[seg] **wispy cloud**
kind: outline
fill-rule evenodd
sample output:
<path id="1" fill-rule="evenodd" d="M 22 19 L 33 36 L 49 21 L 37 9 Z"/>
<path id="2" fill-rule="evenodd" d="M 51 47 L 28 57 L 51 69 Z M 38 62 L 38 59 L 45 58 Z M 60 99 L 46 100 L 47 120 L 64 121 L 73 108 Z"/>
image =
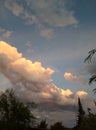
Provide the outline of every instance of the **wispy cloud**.
<path id="1" fill-rule="evenodd" d="M 0 37 L 3 38 L 8 38 L 12 35 L 12 31 L 4 29 L 5 28 L 0 28 L 0 34 L 1 36 Z"/>
<path id="2" fill-rule="evenodd" d="M 13 31 L 6 31 L 2 36 L 5 38 L 9 38 L 11 36 L 12 32 Z"/>
<path id="3" fill-rule="evenodd" d="M 40 33 L 41 36 L 46 38 L 47 39 L 53 39 L 55 35 L 55 34 L 54 30 L 50 28 L 51 29 L 44 28 L 46 29 L 42 29 L 41 28 Z"/>
<path id="4" fill-rule="evenodd" d="M 41 21 L 44 23 L 44 22 L 50 25 L 55 26 L 63 27 L 65 26 L 74 24 L 78 24 L 78 20 L 75 17 L 73 11 L 69 11 L 66 7 L 66 4 L 67 2 L 70 3 L 70 1 L 64 0 L 56 1 L 58 0 L 51 0 L 53 1 L 49 0 L 48 1 L 44 0 L 41 0 L 37 2 L 34 0 L 30 1 L 32 0 L 26 0 L 27 3 L 29 7 L 35 11 L 36 15 L 39 19 Z"/>
<path id="5" fill-rule="evenodd" d="M 14 15 L 19 16 L 20 16 L 20 15 L 24 10 L 23 6 L 19 5 L 16 1 L 12 2 L 12 0 L 7 1 L 5 0 L 4 5 L 7 9 L 11 11 Z"/>
<path id="6" fill-rule="evenodd" d="M 53 27 L 65 27 L 69 25 L 76 25 L 78 24 L 78 20 L 75 17 L 73 12 L 75 11 L 71 10 L 68 10 L 66 5 L 71 3 L 70 2 L 69 0 L 51 0 L 45 1 L 47 0 L 41 0 L 37 2 L 38 1 L 32 0 L 24 0 L 25 4 L 17 1 L 12 2 L 14 1 L 10 0 L 6 0 L 2 3 L 4 3 L 4 7 L 10 11 L 11 11 L 12 14 L 21 19 L 23 19 L 27 26 L 28 25 L 33 25 L 33 24 L 37 26 L 40 30 L 40 35 L 48 39 L 52 39 L 54 36 L 54 31 Z M 39 24 L 40 26 L 41 24 L 44 28 L 45 29 L 40 28 Z M 25 5 L 27 6 L 24 6 Z"/>

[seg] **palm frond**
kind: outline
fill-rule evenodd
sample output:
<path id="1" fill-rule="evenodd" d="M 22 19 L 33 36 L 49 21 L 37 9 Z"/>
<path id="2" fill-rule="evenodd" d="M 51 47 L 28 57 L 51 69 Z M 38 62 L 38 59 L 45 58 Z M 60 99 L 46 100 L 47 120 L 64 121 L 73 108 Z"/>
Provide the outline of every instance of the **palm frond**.
<path id="1" fill-rule="evenodd" d="M 94 89 L 93 90 L 94 94 L 96 94 L 96 88 Z M 96 103 L 96 102 L 95 101 L 95 103 Z"/>
<path id="2" fill-rule="evenodd" d="M 93 75 L 89 80 L 89 84 L 90 84 L 94 81 L 96 81 L 96 75 Z"/>
<path id="3" fill-rule="evenodd" d="M 95 53 L 96 53 L 96 49 L 93 49 L 87 53 L 90 54 L 85 58 L 84 62 L 92 63 L 90 62 L 92 62 L 92 58 Z"/>

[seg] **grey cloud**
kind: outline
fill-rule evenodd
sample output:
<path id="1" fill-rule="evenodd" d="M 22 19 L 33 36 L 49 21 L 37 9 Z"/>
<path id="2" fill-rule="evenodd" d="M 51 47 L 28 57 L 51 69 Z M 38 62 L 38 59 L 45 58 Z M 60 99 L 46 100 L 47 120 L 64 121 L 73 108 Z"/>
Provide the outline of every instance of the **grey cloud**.
<path id="1" fill-rule="evenodd" d="M 13 31 L 4 29 L 5 28 L 0 28 L 0 34 L 1 36 L 0 37 L 3 38 L 9 38 L 12 34 Z"/>
<path id="2" fill-rule="evenodd" d="M 14 2 L 11 0 L 7 1 L 4 2 L 5 7 L 11 11 L 12 11 L 13 14 L 17 16 L 19 16 L 24 10 L 23 6 L 19 5 L 15 0 Z"/>
<path id="3" fill-rule="evenodd" d="M 36 0 L 24 0 L 24 3 L 21 3 L 17 1 L 9 0 L 4 0 L 4 2 L 2 2 L 4 5 L 5 9 L 8 9 L 14 15 L 24 20 L 24 23 L 27 25 L 31 25 L 33 24 L 37 26 L 39 30 L 41 36 L 47 38 L 47 39 L 51 39 L 55 37 L 54 29 L 51 28 L 52 26 L 55 27 L 65 27 L 69 25 L 76 25 L 78 24 L 78 20 L 75 17 L 73 12 L 74 12 L 73 10 L 71 11 L 67 9 L 66 5 L 70 4 L 70 0 L 51 0 L 45 1 L 47 0 L 41 0 L 37 2 Z M 46 23 L 49 27 L 49 28 L 46 28 Z M 42 25 L 43 27 L 43 28 L 41 27 Z M 24 4 L 25 2 L 25 6 Z"/>
<path id="4" fill-rule="evenodd" d="M 50 25 L 56 26 L 60 26 L 61 27 L 73 24 L 78 24 L 78 22 L 76 18 L 74 17 L 73 10 L 72 12 L 67 9 L 66 7 L 66 3 L 68 3 L 69 2 L 70 4 L 70 1 L 62 0 L 64 1 L 60 0 L 61 1 L 54 0 L 50 1 L 52 0 L 45 1 L 45 0 L 38 1 L 38 2 L 34 0 L 30 1 L 32 0 L 26 0 L 27 3 L 30 8 L 34 10 L 36 14 L 36 15 L 40 21 L 44 22 Z"/>

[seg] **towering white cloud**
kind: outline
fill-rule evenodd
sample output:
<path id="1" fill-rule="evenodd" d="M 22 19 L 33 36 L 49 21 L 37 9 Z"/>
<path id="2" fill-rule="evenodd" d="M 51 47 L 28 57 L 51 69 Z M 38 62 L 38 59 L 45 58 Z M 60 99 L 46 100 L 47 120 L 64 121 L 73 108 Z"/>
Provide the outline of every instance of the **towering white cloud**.
<path id="1" fill-rule="evenodd" d="M 27 59 L 23 57 L 22 53 L 19 53 L 16 48 L 3 41 L 0 41 L 0 71 L 3 75 L 9 79 L 18 95 L 18 97 L 19 95 L 22 99 L 31 101 L 33 100 L 39 103 L 40 102 L 54 102 L 57 104 L 69 104 L 75 102 L 75 98 L 73 99 L 72 100 L 72 95 L 74 95 L 74 97 L 79 94 L 74 93 L 70 90 L 69 89 L 65 90 L 60 88 L 50 82 L 52 81 L 51 76 L 54 72 L 55 71 L 49 68 L 44 68 L 41 63 L 37 61 L 33 63 L 32 61 Z M 82 92 L 80 96 L 82 96 L 87 93 Z M 71 76 L 72 78 L 72 75 Z"/>
<path id="2" fill-rule="evenodd" d="M 23 57 L 21 53 L 17 52 L 17 49 L 6 43 L 2 41 L 0 41 L 0 62 L 1 60 L 0 65 L 0 71 L 4 72 L 5 75 L 8 76 L 9 79 L 13 81 L 11 82 L 15 82 L 15 83 L 20 81 L 22 83 L 32 82 L 36 83 L 34 82 L 46 83 L 50 82 L 51 79 L 50 78 L 51 75 L 54 71 L 52 69 L 48 68 L 45 69 L 40 62 L 37 62 L 33 63 L 32 61 L 28 60 L 27 59 Z"/>

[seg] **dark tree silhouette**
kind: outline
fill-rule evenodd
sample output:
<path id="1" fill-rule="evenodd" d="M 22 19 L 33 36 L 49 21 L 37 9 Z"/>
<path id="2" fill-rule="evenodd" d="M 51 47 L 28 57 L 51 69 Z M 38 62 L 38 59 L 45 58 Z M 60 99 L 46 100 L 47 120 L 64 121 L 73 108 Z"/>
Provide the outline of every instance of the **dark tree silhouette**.
<path id="1" fill-rule="evenodd" d="M 40 128 L 47 129 L 48 123 L 47 125 L 46 119 L 42 119 L 44 120 L 41 120 L 40 125 L 39 123 L 37 127 Z"/>
<path id="2" fill-rule="evenodd" d="M 91 112 L 91 108 L 88 108 L 88 115 L 85 115 L 81 124 L 78 130 L 96 130 L 96 114 L 94 114 Z"/>
<path id="3" fill-rule="evenodd" d="M 86 57 L 84 62 L 92 63 L 92 59 L 95 53 L 96 53 L 96 49 L 94 49 L 88 52 L 89 55 Z M 89 85 L 93 82 L 95 81 L 96 83 L 96 74 L 94 74 L 90 77 L 89 81 Z M 96 88 L 92 90 L 95 92 L 96 94 Z"/>
<path id="4" fill-rule="evenodd" d="M 92 58 L 96 52 L 96 49 L 92 49 L 92 50 L 88 52 L 88 56 L 85 58 L 84 62 L 92 63 L 90 62 L 92 62 Z"/>
<path id="5" fill-rule="evenodd" d="M 63 127 L 62 122 L 56 122 L 55 124 L 50 126 L 50 130 L 64 130 L 64 125 Z"/>
<path id="6" fill-rule="evenodd" d="M 78 98 L 78 111 L 77 120 L 77 124 L 75 128 L 76 130 L 79 129 L 80 126 L 83 120 L 84 114 L 85 116 L 85 111 L 83 109 L 80 98 Z"/>
<path id="7" fill-rule="evenodd" d="M 28 106 L 25 104 L 19 101 L 19 100 L 15 95 L 13 90 L 6 90 L 5 92 L 0 95 L 0 126 L 5 127 L 6 124 L 6 127 L 11 127 L 15 126 L 13 127 L 20 126 L 18 127 L 23 126 L 28 127 L 30 125 L 31 121 L 35 120 L 35 118 L 31 112 Z"/>

